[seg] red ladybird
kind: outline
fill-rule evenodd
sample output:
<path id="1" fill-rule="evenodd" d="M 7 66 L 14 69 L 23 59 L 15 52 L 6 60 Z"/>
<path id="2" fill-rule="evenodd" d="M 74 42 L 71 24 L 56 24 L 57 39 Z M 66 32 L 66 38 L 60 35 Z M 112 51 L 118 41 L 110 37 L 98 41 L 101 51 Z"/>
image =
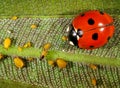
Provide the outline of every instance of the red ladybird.
<path id="1" fill-rule="evenodd" d="M 73 19 L 72 23 L 69 28 L 68 26 L 67 32 L 68 31 L 69 31 L 68 38 L 70 42 L 70 44 L 72 44 L 79 47 L 79 48 L 90 49 L 98 48 L 106 44 L 111 37 L 113 36 L 115 27 L 114 28 L 113 21 L 113 20 L 111 16 L 104 12 L 103 12 L 96 10 L 91 10 L 93 11 L 88 11 L 79 15 Z"/>

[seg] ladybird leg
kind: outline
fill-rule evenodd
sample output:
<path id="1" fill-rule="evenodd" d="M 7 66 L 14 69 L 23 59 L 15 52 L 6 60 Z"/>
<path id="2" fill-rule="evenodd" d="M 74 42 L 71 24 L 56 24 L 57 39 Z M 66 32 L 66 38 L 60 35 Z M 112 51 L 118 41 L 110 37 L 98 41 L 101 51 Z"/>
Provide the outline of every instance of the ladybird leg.
<path id="1" fill-rule="evenodd" d="M 68 29 L 67 27 L 66 32 L 69 32 L 70 28 L 68 25 Z"/>
<path id="2" fill-rule="evenodd" d="M 69 44 L 74 46 L 74 43 L 71 41 L 69 41 Z"/>

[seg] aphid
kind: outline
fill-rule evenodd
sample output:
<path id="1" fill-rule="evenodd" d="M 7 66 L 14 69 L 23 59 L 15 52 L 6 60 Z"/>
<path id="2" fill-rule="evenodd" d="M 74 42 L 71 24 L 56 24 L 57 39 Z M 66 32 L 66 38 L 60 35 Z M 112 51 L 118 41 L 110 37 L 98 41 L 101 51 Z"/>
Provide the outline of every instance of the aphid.
<path id="1" fill-rule="evenodd" d="M 50 43 L 46 43 L 43 47 L 42 54 L 41 52 L 40 60 L 41 60 L 47 55 L 49 48 L 50 50 L 51 44 Z"/>
<path id="2" fill-rule="evenodd" d="M 96 86 L 97 82 L 95 78 L 93 79 L 92 80 L 92 85 L 95 86 Z"/>
<path id="3" fill-rule="evenodd" d="M 69 40 L 68 39 L 68 37 L 66 36 L 62 36 L 62 40 L 65 41 Z"/>
<path id="4" fill-rule="evenodd" d="M 89 65 L 91 69 L 92 68 L 94 70 L 98 69 L 97 68 L 97 65 L 91 64 Z"/>
<path id="5" fill-rule="evenodd" d="M 19 19 L 18 18 L 17 16 L 14 16 L 10 19 L 15 20 Z"/>
<path id="6" fill-rule="evenodd" d="M 23 47 L 26 48 L 31 47 L 32 46 L 31 42 L 26 42 L 28 43 L 25 43 Z"/>
<path id="7" fill-rule="evenodd" d="M 43 47 L 43 48 L 46 52 L 51 46 L 51 44 L 50 43 L 46 43 Z"/>
<path id="8" fill-rule="evenodd" d="M 22 47 L 18 46 L 18 51 L 22 51 Z"/>
<path id="9" fill-rule="evenodd" d="M 53 67 L 56 65 L 56 62 L 52 60 L 48 60 L 48 64 Z"/>
<path id="10" fill-rule="evenodd" d="M 66 68 L 67 64 L 68 63 L 64 60 L 60 58 L 59 57 L 56 61 L 57 65 L 60 69 L 65 68 Z"/>
<path id="11" fill-rule="evenodd" d="M 31 57 L 30 57 L 26 59 L 28 60 L 26 61 L 33 61 L 35 59 Z"/>
<path id="12" fill-rule="evenodd" d="M 25 65 L 25 63 L 22 58 L 18 57 L 15 57 L 14 59 L 14 63 L 16 67 L 21 68 L 23 68 Z"/>
<path id="13" fill-rule="evenodd" d="M 36 29 L 38 26 L 39 25 L 33 24 L 31 26 L 32 29 Z"/>
<path id="14" fill-rule="evenodd" d="M 10 38 L 6 38 L 3 43 L 5 49 L 8 49 L 11 45 L 11 39 Z"/>
<path id="15" fill-rule="evenodd" d="M 4 58 L 4 55 L 0 53 L 0 60 Z"/>
<path id="16" fill-rule="evenodd" d="M 41 54 L 40 59 L 41 60 L 47 55 L 47 51 L 43 50 Z"/>

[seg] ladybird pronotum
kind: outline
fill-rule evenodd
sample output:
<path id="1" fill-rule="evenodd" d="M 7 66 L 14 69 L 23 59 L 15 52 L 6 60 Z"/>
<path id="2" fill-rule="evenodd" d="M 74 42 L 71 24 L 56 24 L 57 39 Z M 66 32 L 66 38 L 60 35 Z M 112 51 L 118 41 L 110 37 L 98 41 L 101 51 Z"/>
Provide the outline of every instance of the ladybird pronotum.
<path id="1" fill-rule="evenodd" d="M 15 57 L 14 59 L 14 63 L 16 67 L 21 68 L 23 68 L 25 65 L 25 63 L 22 58 L 18 57 Z"/>
<path id="2" fill-rule="evenodd" d="M 66 68 L 67 64 L 68 63 L 64 60 L 60 58 L 59 57 L 56 61 L 57 66 L 61 69 L 64 68 Z"/>
<path id="3" fill-rule="evenodd" d="M 11 45 L 11 39 L 10 38 L 6 38 L 3 43 L 5 49 L 8 49 Z"/>

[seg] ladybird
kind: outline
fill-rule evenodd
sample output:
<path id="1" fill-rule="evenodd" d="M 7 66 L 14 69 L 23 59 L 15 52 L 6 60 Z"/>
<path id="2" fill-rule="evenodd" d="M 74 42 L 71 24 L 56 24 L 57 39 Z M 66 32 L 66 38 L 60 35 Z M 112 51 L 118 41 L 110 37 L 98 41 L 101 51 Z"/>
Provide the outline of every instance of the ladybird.
<path id="1" fill-rule="evenodd" d="M 104 46 L 113 35 L 115 30 L 115 26 L 113 24 L 113 18 L 108 14 L 107 13 L 96 10 L 90 10 L 92 11 L 88 11 L 80 14 L 74 18 L 70 26 L 67 28 L 68 36 L 69 43 L 78 47 L 78 48 L 89 49 L 93 49 L 98 48 Z"/>
<path id="2" fill-rule="evenodd" d="M 19 57 L 15 57 L 14 59 L 14 63 L 16 67 L 21 68 L 23 68 L 25 65 L 25 63 L 23 59 Z"/>
<path id="3" fill-rule="evenodd" d="M 8 49 L 11 45 L 11 39 L 10 38 L 6 38 L 3 43 L 5 49 Z"/>

